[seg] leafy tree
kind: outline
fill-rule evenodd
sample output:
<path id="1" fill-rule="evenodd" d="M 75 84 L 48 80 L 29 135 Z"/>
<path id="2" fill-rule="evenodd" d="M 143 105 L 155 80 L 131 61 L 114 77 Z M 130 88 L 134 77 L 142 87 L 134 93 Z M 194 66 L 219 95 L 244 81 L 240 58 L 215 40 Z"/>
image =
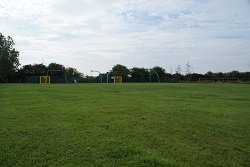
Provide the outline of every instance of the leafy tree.
<path id="1" fill-rule="evenodd" d="M 47 67 L 43 64 L 34 64 L 32 68 L 33 68 L 33 71 L 34 75 L 39 76 L 46 75 L 47 69 Z"/>
<path id="2" fill-rule="evenodd" d="M 240 76 L 240 72 L 235 70 L 232 71 L 228 73 L 228 77 L 233 78 L 239 78 Z"/>
<path id="3" fill-rule="evenodd" d="M 241 80 L 246 81 L 250 81 L 250 72 L 244 72 L 240 73 Z"/>
<path id="4" fill-rule="evenodd" d="M 29 65 L 25 65 L 22 67 L 21 68 L 19 71 L 19 75 L 20 74 L 23 76 L 34 76 L 35 75 L 34 72 L 33 67 L 30 63 Z"/>
<path id="5" fill-rule="evenodd" d="M 200 78 L 204 78 L 204 75 L 195 73 L 191 73 L 193 74 L 188 74 L 185 76 L 185 80 L 188 81 L 199 81 Z"/>
<path id="6" fill-rule="evenodd" d="M 47 69 L 47 67 L 43 64 L 36 64 L 32 65 L 31 64 L 27 65 L 24 65 L 23 68 L 22 66 L 18 72 L 19 79 L 23 80 L 27 77 L 32 76 L 41 76 L 46 75 Z"/>
<path id="7" fill-rule="evenodd" d="M 130 70 L 125 66 L 118 64 L 113 67 L 111 72 L 112 72 L 114 76 L 129 76 L 130 74 Z"/>
<path id="8" fill-rule="evenodd" d="M 64 65 L 55 63 L 50 63 L 48 66 L 48 70 L 61 70 L 66 71 L 66 69 Z M 52 76 L 60 77 L 64 77 L 65 73 L 60 71 L 52 71 L 54 72 L 50 72 L 49 75 Z"/>
<path id="9" fill-rule="evenodd" d="M 149 74 L 144 68 L 132 67 L 134 68 L 130 69 L 131 75 L 133 77 L 148 77 L 149 75 Z"/>
<path id="10" fill-rule="evenodd" d="M 73 83 L 73 80 L 81 78 L 83 78 L 83 74 L 77 71 L 77 69 L 69 67 L 70 68 L 66 68 L 66 74 L 69 80 L 71 80 Z"/>
<path id="11" fill-rule="evenodd" d="M 6 82 L 13 81 L 16 73 L 20 64 L 19 63 L 19 58 L 18 60 L 19 54 L 19 52 L 13 47 L 15 44 L 13 40 L 9 35 L 7 38 L 7 40 L 0 32 L 0 82 Z"/>
<path id="12" fill-rule="evenodd" d="M 214 73 L 214 76 L 217 78 L 224 78 L 225 76 L 225 74 L 221 72 L 216 72 L 218 73 Z"/>
<path id="13" fill-rule="evenodd" d="M 163 67 L 156 66 L 152 68 L 154 69 L 152 70 L 156 71 L 160 78 L 161 77 L 165 77 L 166 75 L 165 69 L 161 68 Z M 152 76 L 156 76 L 156 74 L 154 73 L 152 73 Z"/>
<path id="14" fill-rule="evenodd" d="M 243 78 L 249 78 L 250 80 L 250 72 L 243 72 L 239 75 Z"/>
<path id="15" fill-rule="evenodd" d="M 54 63 L 50 63 L 48 67 L 48 70 L 66 70 L 64 66 L 65 65 Z"/>
<path id="16" fill-rule="evenodd" d="M 185 78 L 182 74 L 178 73 L 176 73 L 173 75 L 176 80 L 180 82 L 181 81 L 185 79 Z"/>
<path id="17" fill-rule="evenodd" d="M 28 64 L 30 65 L 26 65 L 22 67 L 19 71 L 21 73 L 25 75 L 26 76 L 37 76 L 46 75 L 47 69 L 47 67 L 43 64 L 33 64 L 35 65 Z"/>
<path id="18" fill-rule="evenodd" d="M 209 71 L 204 75 L 208 78 L 214 78 L 215 76 L 215 74 L 213 72 Z"/>

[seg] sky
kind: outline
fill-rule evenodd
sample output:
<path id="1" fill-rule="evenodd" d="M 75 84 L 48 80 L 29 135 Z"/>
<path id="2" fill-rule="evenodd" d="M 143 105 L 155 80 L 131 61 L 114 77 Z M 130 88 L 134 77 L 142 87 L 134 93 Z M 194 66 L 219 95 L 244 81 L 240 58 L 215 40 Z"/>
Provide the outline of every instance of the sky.
<path id="1" fill-rule="evenodd" d="M 204 74 L 209 71 L 216 72 L 228 72 L 235 70 L 242 72 L 250 71 L 250 0 L 73 0 L 0 0 L 0 31 L 5 37 L 10 36 L 14 39 L 15 47 L 20 53 L 19 59 L 22 66 L 29 64 L 38 64 L 42 63 L 46 65 L 53 63 L 63 64 L 66 67 L 72 67 L 86 75 L 91 75 L 91 69 L 104 73 L 112 69 L 114 65 L 121 64 L 129 68 L 137 67 L 151 68 L 155 66 L 159 66 L 165 69 L 169 73 L 175 73 L 179 64 L 184 75 L 188 61 L 191 66 L 191 72 Z"/>

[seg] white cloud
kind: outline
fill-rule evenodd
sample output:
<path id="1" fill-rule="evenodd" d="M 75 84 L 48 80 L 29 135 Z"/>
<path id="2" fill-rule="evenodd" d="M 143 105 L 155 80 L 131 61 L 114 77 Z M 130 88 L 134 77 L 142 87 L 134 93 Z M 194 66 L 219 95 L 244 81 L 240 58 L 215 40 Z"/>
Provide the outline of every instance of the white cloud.
<path id="1" fill-rule="evenodd" d="M 20 58 L 22 65 L 42 62 L 46 63 L 55 62 L 74 67 L 84 73 L 89 73 L 93 69 L 105 72 L 110 69 L 115 64 L 121 63 L 131 68 L 134 66 L 140 67 L 151 67 L 155 65 L 160 65 L 168 71 L 170 68 L 175 69 L 178 64 L 184 66 L 188 59 L 193 67 L 193 72 L 204 73 L 209 70 L 214 71 L 227 71 L 234 70 L 249 71 L 250 35 L 250 6 L 247 0 L 223 0 L 219 1 L 215 0 L 208 1 L 202 0 L 198 1 L 194 0 L 132 0 L 128 1 L 118 0 L 109 0 L 105 1 L 97 0 L 56 0 L 52 1 L 46 0 L 0 0 L 0 23 L 1 27 L 0 32 L 7 36 L 10 35 L 16 43 L 16 47 L 21 53 Z"/>

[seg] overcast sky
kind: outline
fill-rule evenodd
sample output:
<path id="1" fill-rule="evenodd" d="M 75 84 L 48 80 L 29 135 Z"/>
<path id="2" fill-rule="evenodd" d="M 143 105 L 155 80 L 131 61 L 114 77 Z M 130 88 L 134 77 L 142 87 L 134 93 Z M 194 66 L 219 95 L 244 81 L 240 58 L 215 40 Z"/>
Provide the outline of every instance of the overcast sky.
<path id="1" fill-rule="evenodd" d="M 11 36 L 16 43 L 15 47 L 20 53 L 20 61 L 21 65 L 42 63 L 46 65 L 53 62 L 65 65 L 65 67 L 73 67 L 82 73 L 90 75 L 90 70 L 97 70 L 104 73 L 111 69 L 116 64 L 122 64 L 129 68 L 136 67 L 143 67 L 147 68 L 157 66 L 161 66 L 168 72 L 174 72 L 179 64 L 182 68 L 182 72 L 185 73 L 185 66 L 189 60 L 192 67 L 192 72 L 197 73 L 206 73 L 207 71 L 218 72 L 228 72 L 233 70 L 246 71 L 250 71 L 250 0 L 0 0 L 0 32 L 5 36 Z"/>

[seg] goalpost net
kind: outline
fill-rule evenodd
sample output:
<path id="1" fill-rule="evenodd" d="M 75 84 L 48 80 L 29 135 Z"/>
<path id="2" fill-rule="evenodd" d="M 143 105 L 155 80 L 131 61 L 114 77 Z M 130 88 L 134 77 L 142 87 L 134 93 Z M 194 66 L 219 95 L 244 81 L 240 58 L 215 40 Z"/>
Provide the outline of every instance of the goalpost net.
<path id="1" fill-rule="evenodd" d="M 50 76 L 50 82 L 53 83 L 68 83 L 68 78 L 67 80 L 66 72 L 63 70 L 48 70 L 47 72 L 47 76 Z"/>
<path id="2" fill-rule="evenodd" d="M 50 84 L 50 76 L 40 76 L 40 84 L 46 83 L 45 84 L 47 83 Z"/>

